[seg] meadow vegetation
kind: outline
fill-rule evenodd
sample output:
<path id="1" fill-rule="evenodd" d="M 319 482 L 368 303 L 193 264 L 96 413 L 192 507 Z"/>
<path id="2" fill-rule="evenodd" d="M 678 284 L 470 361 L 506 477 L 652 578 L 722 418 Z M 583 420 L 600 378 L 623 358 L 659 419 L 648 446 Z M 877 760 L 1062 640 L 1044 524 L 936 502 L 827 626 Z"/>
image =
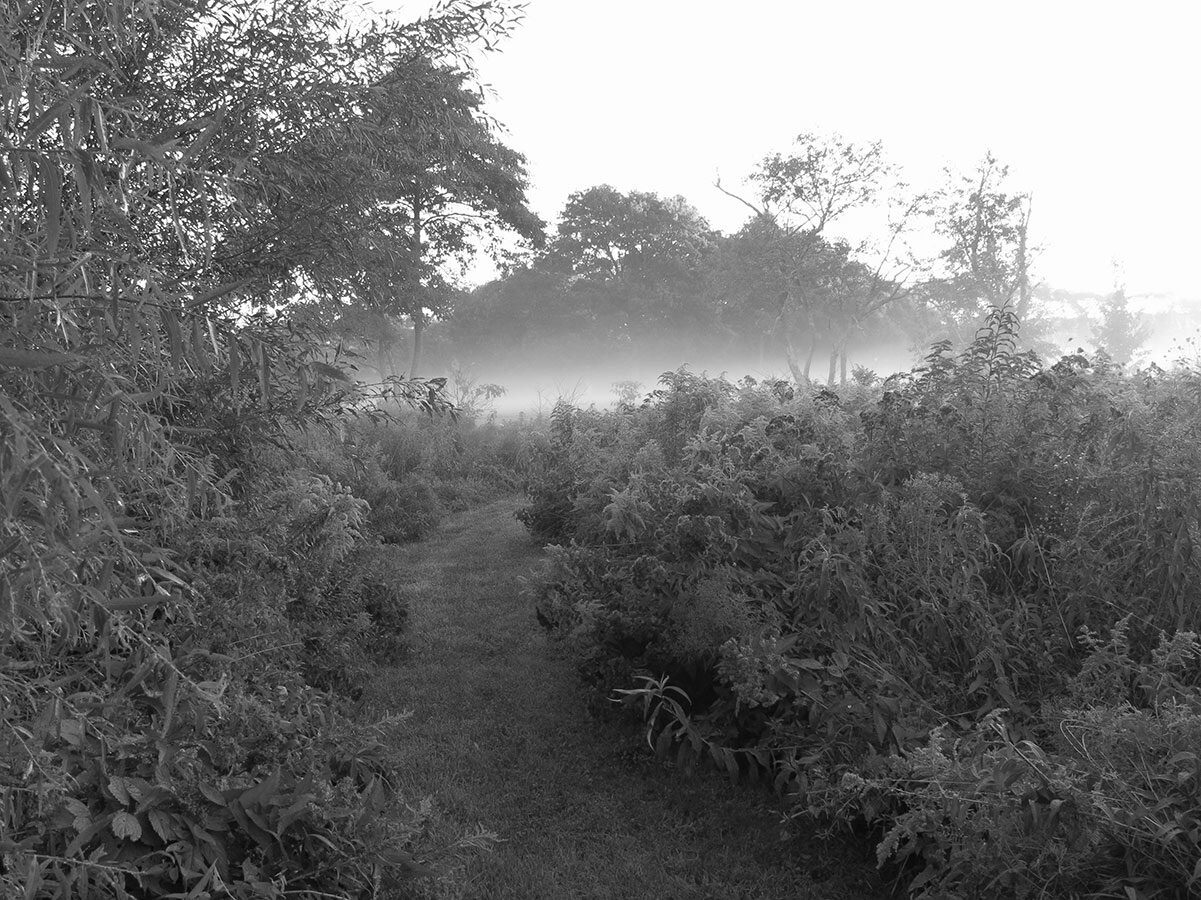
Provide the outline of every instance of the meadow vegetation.
<path id="1" fill-rule="evenodd" d="M 574 676 L 572 661 L 539 630 L 520 586 L 544 551 L 514 516 L 522 501 L 514 496 L 450 517 L 432 539 L 398 548 L 388 557 L 388 570 L 409 611 L 404 654 L 379 668 L 362 702 L 377 715 L 408 713 L 390 750 L 397 765 L 401 796 L 425 798 L 426 829 L 433 846 L 446 846 L 469 835 L 488 852 L 433 857 L 436 875 L 412 886 L 416 898 L 530 900 L 645 898 L 778 900 L 865 900 L 889 894 L 875 870 L 870 845 L 861 840 L 820 840 L 808 829 L 784 829 L 781 797 L 698 772 L 692 778 L 648 753 L 640 722 L 610 703 L 589 704 L 587 691 Z"/>
<path id="2" fill-rule="evenodd" d="M 718 235 L 685 200 L 599 186 L 572 194 L 553 236 L 527 206 L 525 159 L 500 142 L 472 61 L 519 22 L 524 6 L 504 0 L 445 0 L 415 22 L 368 14 L 334 0 L 33 0 L 0 6 L 0 894 L 29 900 L 438 896 L 755 896 L 835 890 L 768 840 L 755 795 L 673 787 L 573 705 L 568 666 L 535 641 L 540 620 L 593 688 L 593 711 L 625 702 L 662 757 L 771 785 L 795 826 L 872 835 L 882 866 L 915 896 L 1187 896 L 1201 887 L 1201 660 L 1198 558 L 1201 373 L 1194 366 L 1126 371 L 1148 334 L 1119 285 L 1103 309 L 1097 338 L 1116 356 L 1073 354 L 1048 366 L 1023 347 L 1049 343 L 1051 295 L 1031 277 L 1030 202 L 992 157 L 933 197 L 908 197 L 879 147 L 805 134 L 754 170 L 742 201 L 755 214 L 736 235 Z M 780 360 L 790 379 L 733 382 L 677 369 L 643 400 L 627 380 L 612 411 L 559 403 L 548 416 L 505 425 L 487 413 L 500 387 L 418 373 L 450 359 L 630 359 L 651 344 L 681 358 L 708 343 Z M 915 342 L 945 336 L 915 371 L 882 381 L 850 360 L 901 327 Z M 826 228 L 841 214 L 879 203 L 898 211 L 878 258 Z M 520 520 L 548 548 L 518 606 L 516 570 L 540 556 L 493 502 L 524 491 Z M 468 293 L 454 277 L 480 251 L 505 268 L 501 279 Z M 929 221 L 944 249 L 920 264 L 901 245 L 915 221 Z M 508 823 L 513 841 L 485 862 L 470 855 L 493 843 L 474 814 Z M 410 734 L 391 694 L 429 699 Z M 586 856 L 577 852 L 596 822 L 609 829 Z M 814 383 L 818 354 L 829 354 L 825 389 Z M 411 637 L 446 656 L 409 655 Z M 677 812 L 692 837 L 667 839 Z M 399 562 L 430 575 L 414 588 Z"/>
<path id="3" fill-rule="evenodd" d="M 448 512 L 512 492 L 512 473 L 499 478 L 494 429 L 424 415 L 349 424 L 332 433 L 314 428 L 281 433 L 279 445 L 259 448 L 235 483 L 238 493 L 210 511 L 167 523 L 133 515 L 94 527 L 101 533 L 70 538 L 49 528 L 67 523 L 60 506 L 22 501 L 10 541 L 44 542 L 10 547 L 0 679 L 3 713 L 0 756 L 5 802 L 0 812 L 0 890 L 8 896 L 202 897 L 365 896 L 394 891 L 423 869 L 416 858 L 453 857 L 460 834 L 436 844 L 426 840 L 419 798 L 399 794 L 393 750 L 399 721 L 391 710 L 369 715 L 356 703 L 380 666 L 396 659 L 404 646 L 408 608 L 389 567 L 389 544 L 429 534 Z M 93 555 L 95 546 L 115 543 L 105 526 L 118 527 L 126 556 Z"/>
<path id="4" fill-rule="evenodd" d="M 913 371 L 881 382 L 864 371 L 843 391 L 670 372 L 644 401 L 606 412 L 560 405 L 537 440 L 522 521 L 555 546 L 531 588 L 541 621 L 572 652 L 585 681 L 643 711 L 657 752 L 682 764 L 714 766 L 734 779 L 766 779 L 789 798 L 794 819 L 875 833 L 880 864 L 895 872 L 912 896 L 1079 896 L 1186 897 L 1201 883 L 1198 737 L 1201 732 L 1201 609 L 1198 605 L 1198 410 L 1201 376 L 1193 366 L 1126 374 L 1103 357 L 1069 356 L 1050 366 L 1017 348 L 1016 322 L 1007 309 L 995 309 L 968 348 L 957 355 L 941 344 Z"/>

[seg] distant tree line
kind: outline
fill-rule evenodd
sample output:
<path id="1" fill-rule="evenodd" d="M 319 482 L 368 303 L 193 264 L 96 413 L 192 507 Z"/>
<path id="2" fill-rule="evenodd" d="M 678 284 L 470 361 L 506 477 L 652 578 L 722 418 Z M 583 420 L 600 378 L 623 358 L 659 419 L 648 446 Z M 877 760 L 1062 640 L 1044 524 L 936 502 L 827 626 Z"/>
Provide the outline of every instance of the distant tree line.
<path id="1" fill-rule="evenodd" d="M 845 382 L 856 355 L 872 345 L 904 343 L 916 351 L 942 339 L 960 347 L 969 341 L 989 306 L 1008 306 L 1022 325 L 1023 340 L 1034 349 L 1050 350 L 1051 294 L 1034 276 L 1038 249 L 1030 238 L 1031 197 L 1010 186 L 1007 169 L 989 154 L 966 176 L 948 172 L 941 190 L 922 195 L 907 189 L 877 143 L 859 145 L 838 138 L 801 134 L 787 152 L 766 156 L 737 191 L 717 182 L 716 188 L 746 206 L 749 218 L 731 235 L 717 232 L 685 198 L 596 186 L 571 194 L 543 248 L 498 279 L 455 298 L 444 332 L 449 350 L 461 358 L 498 360 L 517 354 L 555 362 L 636 357 L 646 351 L 699 355 L 722 353 L 788 371 L 796 381 Z M 1118 290 L 1103 306 L 1095 341 L 1126 363 L 1148 335 Z M 869 237 L 853 243 L 840 234 L 846 224 Z M 915 234 L 935 249 L 915 252 Z"/>
<path id="2" fill-rule="evenodd" d="M 411 39 L 413 28 L 320 39 L 321 8 L 297 4 L 238 30 L 224 22 L 202 38 L 212 46 L 174 61 L 179 89 L 160 100 L 195 113 L 176 141 L 197 133 L 194 145 L 219 164 L 222 193 L 200 191 L 185 179 L 167 187 L 155 225 L 157 258 L 179 257 L 182 272 L 202 272 L 227 308 L 283 309 L 286 320 L 325 335 L 328 345 L 357 352 L 363 377 L 418 376 L 450 362 L 596 363 L 648 357 L 750 359 L 804 382 L 842 383 L 869 348 L 890 344 L 919 351 L 940 340 L 964 346 L 989 308 L 1005 306 L 1017 316 L 1027 346 L 1049 351 L 1054 293 L 1036 278 L 1030 195 L 1011 186 L 1007 169 L 988 153 L 969 174 L 947 173 L 942 187 L 928 194 L 911 191 L 878 143 L 858 144 L 833 135 L 800 134 L 786 151 L 766 155 L 738 187 L 714 186 L 746 208 L 747 220 L 731 235 L 716 231 L 687 199 L 598 185 L 570 194 L 551 231 L 527 206 L 525 159 L 499 138 L 463 53 L 447 64 L 428 51 L 451 35 L 507 31 L 509 10 L 487 7 L 484 27 L 452 5 L 444 28 Z M 1126 363 L 1148 337 L 1147 329 L 1119 288 L 1101 304 L 1092 342 Z M 299 18 L 313 65 L 271 69 L 267 62 L 289 48 L 264 49 L 245 72 L 233 72 L 232 61 L 294 25 Z M 481 252 L 502 268 L 503 276 L 473 290 L 462 288 L 462 275 Z"/>

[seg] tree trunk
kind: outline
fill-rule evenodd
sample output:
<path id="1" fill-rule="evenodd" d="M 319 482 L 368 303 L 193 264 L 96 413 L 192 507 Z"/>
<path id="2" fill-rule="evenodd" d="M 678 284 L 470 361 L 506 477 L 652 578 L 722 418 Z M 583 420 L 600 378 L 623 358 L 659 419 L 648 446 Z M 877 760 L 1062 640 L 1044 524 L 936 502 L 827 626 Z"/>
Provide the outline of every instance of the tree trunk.
<path id="1" fill-rule="evenodd" d="M 786 330 L 783 336 L 786 363 L 795 382 L 799 385 L 803 385 L 808 383 L 808 376 L 807 371 L 802 371 L 798 363 L 795 347 L 790 336 Z"/>
<path id="2" fill-rule="evenodd" d="M 847 354 L 846 345 L 844 344 L 840 351 L 840 378 L 839 383 L 841 387 L 845 387 L 847 383 Z"/>
<path id="3" fill-rule="evenodd" d="M 424 314 L 420 311 L 416 311 L 413 316 L 413 349 L 409 374 L 409 378 L 416 378 L 418 374 L 421 359 L 423 334 L 425 327 Z"/>
<path id="4" fill-rule="evenodd" d="M 798 359 L 789 320 L 790 299 L 787 294 L 781 297 L 779 314 L 777 320 L 777 327 L 783 341 L 785 360 L 794 381 L 799 385 L 806 385 L 808 381 L 808 370 L 802 371 L 798 363 Z M 761 340 L 761 348 L 763 345 L 764 336 Z"/>
<path id="5" fill-rule="evenodd" d="M 806 358 L 803 372 L 804 376 L 804 384 L 810 383 L 811 376 L 810 374 L 817 347 L 817 341 L 816 332 L 811 335 L 809 350 Z"/>
<path id="6" fill-rule="evenodd" d="M 829 360 L 828 376 L 827 381 L 827 386 L 831 388 L 835 386 L 836 372 L 837 367 L 840 356 L 838 345 L 836 343 L 831 349 Z"/>
<path id="7" fill-rule="evenodd" d="M 412 298 L 413 306 L 410 313 L 413 324 L 413 350 L 410 367 L 409 378 L 417 377 L 421 360 L 423 332 L 426 324 L 423 305 L 423 287 L 421 275 L 421 268 L 424 257 L 423 230 L 423 206 L 419 197 L 415 195 L 412 200 L 412 243 L 418 268 L 414 297 Z"/>
<path id="8" fill-rule="evenodd" d="M 390 375 L 395 373 L 395 362 L 392 350 L 392 341 L 391 330 L 386 315 L 382 314 L 380 316 L 377 344 L 377 370 L 381 381 Z"/>

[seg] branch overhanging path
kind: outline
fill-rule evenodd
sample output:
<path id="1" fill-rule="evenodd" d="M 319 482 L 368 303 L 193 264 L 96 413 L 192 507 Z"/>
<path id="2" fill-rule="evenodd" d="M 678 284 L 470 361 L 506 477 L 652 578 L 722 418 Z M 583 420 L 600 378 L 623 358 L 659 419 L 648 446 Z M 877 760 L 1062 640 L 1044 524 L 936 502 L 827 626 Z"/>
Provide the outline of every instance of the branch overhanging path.
<path id="1" fill-rule="evenodd" d="M 555 898 L 827 898 L 884 896 L 864 859 L 834 858 L 819 842 L 781 841 L 779 808 L 768 795 L 729 785 L 716 776 L 684 776 L 651 758 L 639 731 L 590 716 L 571 662 L 547 641 L 520 586 L 543 553 L 514 517 L 520 503 L 512 498 L 456 515 L 428 540 L 396 549 L 388 567 L 409 603 L 408 652 L 379 674 L 368 701 L 377 712 L 413 712 L 395 733 L 393 749 L 403 775 L 399 793 L 412 803 L 429 797 L 432 830 L 447 842 L 482 828 L 500 838 L 490 851 L 443 860 L 442 875 L 420 886 L 417 895 L 435 898 Z"/>

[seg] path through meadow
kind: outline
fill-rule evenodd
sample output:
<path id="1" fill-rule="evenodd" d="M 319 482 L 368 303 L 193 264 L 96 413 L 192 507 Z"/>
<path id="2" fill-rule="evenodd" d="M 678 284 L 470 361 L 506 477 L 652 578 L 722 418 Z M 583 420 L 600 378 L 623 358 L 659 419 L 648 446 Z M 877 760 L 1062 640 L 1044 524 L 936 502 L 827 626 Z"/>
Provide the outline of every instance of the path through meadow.
<path id="1" fill-rule="evenodd" d="M 782 839 L 779 810 L 769 795 L 731 786 L 715 776 L 687 776 L 651 758 L 638 729 L 591 717 L 570 665 L 548 643 L 521 591 L 521 580 L 538 562 L 543 552 L 514 518 L 518 501 L 504 500 L 455 516 L 426 541 L 398 548 L 389 568 L 410 602 L 409 651 L 373 683 L 370 702 L 377 712 L 413 710 L 396 735 L 404 796 L 430 799 L 435 836 L 446 840 L 482 828 L 499 838 L 488 852 L 470 852 L 443 862 L 442 875 L 421 888 L 428 897 L 569 900 L 573 898 L 716 898 L 825 899 L 882 896 L 868 860 L 833 859 L 815 844 Z"/>

